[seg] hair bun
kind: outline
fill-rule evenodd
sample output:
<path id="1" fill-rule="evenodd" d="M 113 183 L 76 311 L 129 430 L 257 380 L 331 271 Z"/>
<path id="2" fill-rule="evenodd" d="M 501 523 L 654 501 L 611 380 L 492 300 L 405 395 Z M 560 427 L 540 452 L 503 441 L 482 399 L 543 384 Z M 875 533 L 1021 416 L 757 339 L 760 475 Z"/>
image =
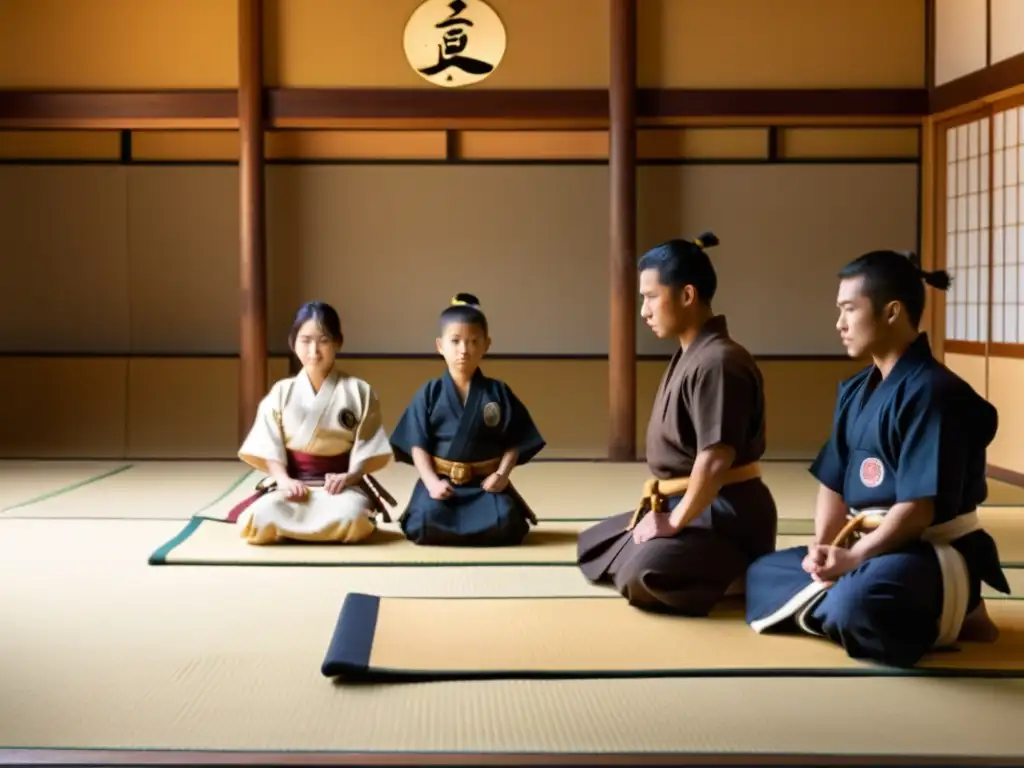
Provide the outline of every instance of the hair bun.
<path id="1" fill-rule="evenodd" d="M 952 282 L 951 277 L 947 271 L 943 270 L 939 270 L 931 272 L 927 272 L 919 270 L 924 282 L 932 287 L 942 291 L 947 291 Z"/>
<path id="2" fill-rule="evenodd" d="M 705 231 L 692 241 L 701 249 L 705 249 L 717 246 L 720 242 L 719 238 L 711 231 Z"/>
<path id="3" fill-rule="evenodd" d="M 449 306 L 466 305 L 471 306 L 476 308 L 480 308 L 480 301 L 475 295 L 468 293 L 457 293 L 452 299 Z"/>

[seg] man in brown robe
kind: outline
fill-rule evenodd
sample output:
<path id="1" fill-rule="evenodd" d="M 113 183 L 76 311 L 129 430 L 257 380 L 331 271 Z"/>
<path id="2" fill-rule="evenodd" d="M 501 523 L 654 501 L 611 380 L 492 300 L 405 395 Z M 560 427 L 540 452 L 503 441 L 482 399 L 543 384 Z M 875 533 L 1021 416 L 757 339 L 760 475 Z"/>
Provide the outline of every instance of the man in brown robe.
<path id="1" fill-rule="evenodd" d="M 642 315 L 658 338 L 678 338 L 679 344 L 660 383 L 647 430 L 646 461 L 653 477 L 645 484 L 638 510 L 610 517 L 579 534 L 576 560 L 588 581 L 612 583 L 631 605 L 647 610 L 705 617 L 726 594 L 737 590 L 751 561 L 775 549 L 777 510 L 771 491 L 761 480 L 759 462 L 765 448 L 765 404 L 762 376 L 750 352 L 729 337 L 725 317 L 712 313 L 711 305 L 717 286 L 717 276 L 705 250 L 719 243 L 714 233 L 705 233 L 692 242 L 674 239 L 651 250 L 639 262 Z"/>

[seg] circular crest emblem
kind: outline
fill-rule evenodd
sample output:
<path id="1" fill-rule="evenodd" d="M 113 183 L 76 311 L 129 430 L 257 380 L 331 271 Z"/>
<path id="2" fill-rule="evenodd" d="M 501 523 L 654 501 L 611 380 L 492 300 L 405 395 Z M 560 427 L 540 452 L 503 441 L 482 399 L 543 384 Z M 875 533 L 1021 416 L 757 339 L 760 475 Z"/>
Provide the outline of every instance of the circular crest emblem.
<path id="1" fill-rule="evenodd" d="M 882 482 L 884 478 L 884 467 L 880 461 L 876 458 L 871 457 L 864 460 L 861 464 L 859 472 L 860 479 L 863 485 L 867 487 L 872 488 L 879 486 Z"/>
<path id="2" fill-rule="evenodd" d="M 460 87 L 478 82 L 489 76 L 500 63 L 506 48 L 506 32 L 503 24 L 494 10 L 482 0 L 425 0 L 412 14 L 406 25 L 403 42 L 406 59 L 415 71 L 428 82 L 441 87 Z"/>
<path id="3" fill-rule="evenodd" d="M 494 427 L 499 423 L 501 416 L 501 411 L 499 405 L 495 402 L 491 402 L 484 405 L 483 414 L 484 423 L 489 427 Z"/>
<path id="4" fill-rule="evenodd" d="M 356 415 L 351 410 L 343 409 L 339 416 L 339 421 L 342 426 L 349 430 L 354 429 L 358 422 Z"/>

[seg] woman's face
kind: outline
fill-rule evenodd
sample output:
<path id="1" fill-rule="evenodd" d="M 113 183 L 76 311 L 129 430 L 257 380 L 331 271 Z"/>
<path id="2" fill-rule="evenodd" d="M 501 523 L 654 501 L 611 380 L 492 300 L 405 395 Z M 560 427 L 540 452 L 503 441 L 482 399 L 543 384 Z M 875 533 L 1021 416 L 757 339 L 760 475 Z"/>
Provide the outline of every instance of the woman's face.
<path id="1" fill-rule="evenodd" d="M 308 320 L 300 328 L 295 338 L 294 352 L 306 371 L 323 375 L 330 371 L 334 364 L 335 358 L 341 347 L 340 341 L 334 339 L 313 320 Z"/>

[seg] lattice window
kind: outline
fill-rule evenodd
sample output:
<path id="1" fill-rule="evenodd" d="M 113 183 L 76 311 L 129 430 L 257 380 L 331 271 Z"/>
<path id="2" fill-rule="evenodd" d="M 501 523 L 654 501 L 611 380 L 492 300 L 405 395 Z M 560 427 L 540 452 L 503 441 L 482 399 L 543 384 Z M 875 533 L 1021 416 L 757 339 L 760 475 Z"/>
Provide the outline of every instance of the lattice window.
<path id="1" fill-rule="evenodd" d="M 993 126 L 993 276 L 992 342 L 997 343 L 1024 344 L 1024 107 L 1015 107 L 995 114 Z"/>
<path id="2" fill-rule="evenodd" d="M 988 341 L 990 304 L 989 283 L 989 118 L 984 118 L 949 129 L 946 134 L 947 164 L 946 203 L 946 268 L 954 279 L 946 300 L 946 338 L 953 341 L 982 342 Z"/>

